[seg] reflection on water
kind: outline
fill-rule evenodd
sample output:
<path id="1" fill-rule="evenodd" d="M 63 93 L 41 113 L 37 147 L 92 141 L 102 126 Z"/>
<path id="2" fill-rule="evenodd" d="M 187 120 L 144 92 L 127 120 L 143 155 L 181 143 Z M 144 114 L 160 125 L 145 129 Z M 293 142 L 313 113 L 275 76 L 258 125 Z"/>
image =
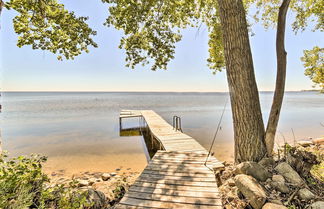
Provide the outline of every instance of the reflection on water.
<path id="1" fill-rule="evenodd" d="M 126 169 L 130 168 L 139 171 L 144 168 L 147 162 L 147 157 L 151 156 L 150 149 L 144 150 L 150 144 L 139 134 L 133 131 L 130 137 L 120 137 L 126 133 L 119 133 L 119 113 L 121 109 L 152 109 L 164 118 L 168 123 L 172 124 L 172 116 L 177 115 L 182 118 L 182 131 L 194 138 L 206 148 L 209 148 L 219 120 L 225 102 L 228 97 L 228 93 L 2 93 L 3 112 L 1 116 L 1 127 L 4 149 L 8 150 L 12 155 L 17 155 L 33 153 L 39 153 L 49 156 L 49 169 L 65 169 L 71 171 L 80 170 L 109 171 L 121 166 Z M 291 129 L 293 129 L 296 139 L 320 136 L 324 134 L 324 128 L 319 124 L 324 122 L 324 95 L 313 92 L 289 92 L 285 94 L 278 130 L 289 140 L 293 137 Z M 222 128 L 217 137 L 213 151 L 219 160 L 231 160 L 233 156 L 233 131 L 230 105 L 228 104 L 222 122 Z M 272 100 L 272 93 L 261 93 L 260 97 L 265 123 L 268 116 Z M 133 120 L 127 120 L 123 129 L 138 127 L 139 122 L 138 118 Z M 278 133 L 277 140 L 282 140 L 282 136 Z"/>
<path id="2" fill-rule="evenodd" d="M 158 150 L 161 150 L 161 145 L 159 141 L 154 137 L 153 136 L 149 130 L 149 128 L 141 116 L 139 119 L 139 124 L 137 127 L 127 128 L 123 128 L 123 124 L 126 123 L 129 118 L 125 118 L 121 121 L 120 122 L 120 136 L 123 137 L 138 136 L 142 136 L 143 150 L 146 156 L 146 157 L 148 163 L 150 159 L 152 159 L 155 154 Z"/>

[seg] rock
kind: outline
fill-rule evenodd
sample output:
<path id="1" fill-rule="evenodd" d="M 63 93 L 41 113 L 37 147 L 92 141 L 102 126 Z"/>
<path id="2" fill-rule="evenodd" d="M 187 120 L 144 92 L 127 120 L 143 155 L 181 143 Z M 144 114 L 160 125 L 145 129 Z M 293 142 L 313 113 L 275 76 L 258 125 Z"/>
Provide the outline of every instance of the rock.
<path id="1" fill-rule="evenodd" d="M 272 181 L 280 182 L 281 183 L 285 183 L 285 180 L 283 176 L 281 175 L 273 175 L 272 177 Z"/>
<path id="2" fill-rule="evenodd" d="M 257 163 L 247 161 L 249 162 L 244 162 L 237 165 L 235 170 L 234 171 L 235 174 L 244 174 L 249 175 L 255 178 L 260 181 L 264 181 L 272 175 L 263 167 Z"/>
<path id="3" fill-rule="evenodd" d="M 89 182 L 86 180 L 78 180 L 78 186 L 80 187 L 84 187 L 89 185 Z"/>
<path id="4" fill-rule="evenodd" d="M 312 142 L 315 144 L 321 144 L 319 145 L 324 144 L 324 137 L 322 138 L 313 139 Z"/>
<path id="5" fill-rule="evenodd" d="M 98 209 L 107 208 L 108 206 L 108 201 L 106 197 L 103 192 L 97 191 L 98 190 L 88 189 L 88 198 L 87 198 L 89 202 L 93 204 L 90 208 L 93 209 Z"/>
<path id="6" fill-rule="evenodd" d="M 281 201 L 276 199 L 272 199 L 274 200 L 271 200 L 268 202 L 280 205 L 283 205 Z"/>
<path id="7" fill-rule="evenodd" d="M 283 176 L 281 175 L 273 175 L 272 178 L 272 182 L 270 182 L 270 185 L 277 190 L 283 193 L 289 193 L 289 189 L 285 184 L 285 180 Z"/>
<path id="8" fill-rule="evenodd" d="M 285 178 L 288 182 L 293 184 L 300 185 L 304 183 L 304 182 L 297 172 L 287 163 L 285 162 L 283 162 L 279 164 L 275 167 L 275 170 Z"/>
<path id="9" fill-rule="evenodd" d="M 286 209 L 288 208 L 284 206 L 279 204 L 271 203 L 267 203 L 261 208 L 264 209 Z"/>
<path id="10" fill-rule="evenodd" d="M 228 185 L 232 187 L 235 186 L 235 181 L 231 178 L 227 180 Z"/>
<path id="11" fill-rule="evenodd" d="M 113 177 L 117 175 L 118 174 L 114 172 L 109 174 L 112 176 Z"/>
<path id="12" fill-rule="evenodd" d="M 301 189 L 298 191 L 298 196 L 303 200 L 307 201 L 315 198 L 315 196 L 312 192 L 305 188 Z"/>
<path id="13" fill-rule="evenodd" d="M 223 207 L 226 209 L 232 209 L 234 208 L 230 205 L 228 204 Z"/>
<path id="14" fill-rule="evenodd" d="M 244 174 L 240 174 L 236 176 L 235 176 L 234 180 L 236 185 L 238 188 L 242 193 L 249 201 L 252 207 L 256 209 L 261 209 L 265 202 L 267 197 L 266 193 L 262 187 L 253 177 Z"/>
<path id="15" fill-rule="evenodd" d="M 101 178 L 102 174 L 103 173 L 98 172 L 94 172 L 93 174 L 92 172 L 92 176 L 96 178 Z"/>
<path id="16" fill-rule="evenodd" d="M 105 181 L 109 180 L 111 177 L 112 176 L 108 173 L 103 173 L 101 176 L 102 180 Z"/>
<path id="17" fill-rule="evenodd" d="M 312 141 L 308 141 L 304 140 L 302 141 L 298 141 L 297 144 L 303 147 L 308 147 L 312 145 L 314 143 Z"/>
<path id="18" fill-rule="evenodd" d="M 96 181 L 97 183 L 97 179 L 95 178 L 90 178 L 88 181 L 90 186 L 91 185 L 93 185 Z"/>
<path id="19" fill-rule="evenodd" d="M 274 165 L 275 162 L 273 158 L 262 158 L 264 159 L 260 159 L 262 160 L 258 162 L 260 165 L 266 168 L 267 167 Z"/>
<path id="20" fill-rule="evenodd" d="M 309 206 L 309 209 L 323 209 L 324 207 L 324 201 L 318 201 L 316 202 L 315 202 Z"/>

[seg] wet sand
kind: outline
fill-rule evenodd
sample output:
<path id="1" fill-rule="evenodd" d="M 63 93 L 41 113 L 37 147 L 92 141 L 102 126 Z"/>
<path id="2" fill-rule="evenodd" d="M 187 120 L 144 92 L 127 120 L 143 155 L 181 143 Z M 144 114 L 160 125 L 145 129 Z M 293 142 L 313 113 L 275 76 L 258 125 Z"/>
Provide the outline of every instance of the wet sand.
<path id="1" fill-rule="evenodd" d="M 145 168 L 146 164 L 146 160 L 145 156 L 138 154 L 121 154 L 119 155 L 112 155 L 96 156 L 92 155 L 76 156 L 50 157 L 43 167 L 46 174 L 50 175 L 58 172 L 63 171 L 65 177 L 71 177 L 78 174 L 87 172 L 94 173 L 98 172 L 103 173 L 109 173 L 117 171 L 121 173 L 140 172 Z"/>

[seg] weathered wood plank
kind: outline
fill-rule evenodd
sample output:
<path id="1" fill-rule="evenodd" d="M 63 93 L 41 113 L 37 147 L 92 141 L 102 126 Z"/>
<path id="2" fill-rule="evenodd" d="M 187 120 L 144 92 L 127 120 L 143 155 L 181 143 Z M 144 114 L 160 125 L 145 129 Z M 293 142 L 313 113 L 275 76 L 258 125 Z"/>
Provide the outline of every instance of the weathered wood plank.
<path id="1" fill-rule="evenodd" d="M 158 174 L 158 175 L 175 176 L 192 177 L 198 177 L 211 178 L 215 178 L 215 175 L 209 172 L 204 173 L 194 172 L 182 172 L 184 173 L 178 172 L 165 171 L 157 170 L 152 170 L 146 169 L 141 173 L 144 174 L 148 174 L 153 175 Z"/>
<path id="2" fill-rule="evenodd" d="M 181 176 L 164 175 L 158 174 L 143 174 L 143 172 L 140 176 L 140 179 L 163 180 L 171 180 L 188 181 L 193 181 L 198 182 L 196 181 L 203 182 L 215 182 L 215 177 L 207 178 L 209 177 L 199 177 Z"/>
<path id="3" fill-rule="evenodd" d="M 167 123 L 164 119 L 154 112 L 149 110 L 137 111 L 126 110 L 121 112 L 120 117 L 130 117 L 133 115 L 139 115 L 144 118 L 151 134 L 158 140 L 166 151 L 158 151 L 138 178 L 123 198 L 116 208 L 136 208 L 140 209 L 149 208 L 211 208 L 221 209 L 222 205 L 219 191 L 217 187 L 215 176 L 212 168 L 219 167 L 223 167 L 222 163 L 212 156 L 208 157 L 207 166 L 204 165 L 207 155 L 207 150 L 191 137 L 179 131 L 175 131 L 171 125 Z"/>
<path id="4" fill-rule="evenodd" d="M 216 185 L 216 183 L 214 182 L 198 182 L 190 181 L 172 180 L 157 179 L 143 178 L 139 177 L 135 180 L 138 182 L 156 183 L 160 184 L 171 185 L 191 186 L 198 186 L 211 187 L 215 187 Z"/>
<path id="5" fill-rule="evenodd" d="M 197 191 L 183 190 L 175 189 L 177 190 L 171 189 L 161 189 L 148 187 L 144 187 L 132 186 L 129 190 L 129 191 L 138 192 L 150 193 L 155 194 L 170 195 L 174 195 L 186 197 L 201 197 L 219 199 L 220 197 L 220 195 L 218 191 L 217 192 L 203 191 Z"/>
<path id="6" fill-rule="evenodd" d="M 174 190 L 185 191 L 205 192 L 219 192 L 218 188 L 217 187 L 213 187 L 195 186 L 190 186 L 174 185 L 170 185 L 155 183 L 145 182 L 141 182 L 137 181 L 132 185 L 131 189 L 134 186 L 147 188 L 162 189 Z"/>
<path id="7" fill-rule="evenodd" d="M 206 205 L 212 206 L 217 205 L 215 206 L 221 205 L 221 201 L 220 197 L 216 198 L 210 198 L 202 197 L 198 198 L 194 197 L 186 197 L 175 195 L 169 195 L 153 194 L 138 192 L 134 192 L 130 191 L 124 196 L 127 197 L 140 199 L 151 200 L 161 201 L 165 202 L 184 203 L 188 204 L 189 203 L 191 204 Z"/>
<path id="8" fill-rule="evenodd" d="M 115 209 L 149 209 L 152 207 L 141 207 L 137 206 L 125 205 L 120 203 L 113 208 Z"/>
<path id="9" fill-rule="evenodd" d="M 181 203 L 157 201 L 153 200 L 138 199 L 134 198 L 126 197 L 121 200 L 121 202 L 122 204 L 138 206 L 144 207 L 159 208 L 170 208 L 179 209 L 177 208 L 185 209 L 183 208 L 190 209 L 203 209 L 207 208 L 210 209 L 211 206 L 213 206 L 213 208 L 218 208 L 216 207 L 222 208 L 221 204 L 217 206 L 213 205 L 202 205 L 198 203 L 200 203 L 198 199 L 197 202 L 197 204 L 191 204 Z"/>

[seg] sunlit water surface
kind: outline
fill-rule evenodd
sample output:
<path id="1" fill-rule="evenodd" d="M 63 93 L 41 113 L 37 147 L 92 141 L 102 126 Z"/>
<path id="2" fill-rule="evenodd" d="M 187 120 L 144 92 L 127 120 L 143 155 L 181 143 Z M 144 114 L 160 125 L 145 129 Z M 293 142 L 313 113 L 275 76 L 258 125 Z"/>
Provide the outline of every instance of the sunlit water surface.
<path id="1" fill-rule="evenodd" d="M 2 93 L 3 104 L 2 123 L 1 129 L 3 141 L 3 148 L 13 155 L 40 153 L 49 157 L 49 160 L 45 167 L 48 171 L 59 170 L 65 170 L 67 174 L 71 174 L 82 171 L 111 171 L 117 168 L 127 171 L 141 171 L 147 163 L 146 148 L 145 143 L 141 136 L 119 137 L 119 110 L 124 109 L 152 109 L 162 116 L 167 122 L 172 123 L 172 115 L 179 115 L 182 119 L 182 128 L 184 132 L 194 138 L 208 149 L 212 139 L 225 102 L 228 97 L 228 93 Z M 311 137 L 318 137 L 324 134 L 324 128 L 319 124 L 324 122 L 324 95 L 314 92 L 287 92 L 285 96 L 277 136 L 278 141 L 293 139 L 293 131 L 296 139 L 301 139 Z M 233 132 L 230 105 L 228 104 L 222 121 L 221 130 L 218 135 L 213 150 L 217 158 L 229 161 L 233 159 Z M 268 116 L 272 98 L 272 93 L 260 93 L 262 108 L 265 122 Z M 127 119 L 122 122 L 125 127 L 135 127 L 139 124 L 138 119 Z"/>

